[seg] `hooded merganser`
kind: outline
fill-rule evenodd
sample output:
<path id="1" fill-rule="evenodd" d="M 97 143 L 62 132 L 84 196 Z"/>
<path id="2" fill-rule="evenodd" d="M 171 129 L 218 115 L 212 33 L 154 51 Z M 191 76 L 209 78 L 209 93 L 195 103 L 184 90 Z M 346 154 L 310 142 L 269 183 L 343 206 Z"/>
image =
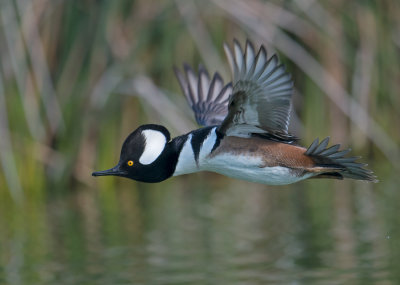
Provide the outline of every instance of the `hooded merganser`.
<path id="1" fill-rule="evenodd" d="M 200 67 L 198 77 L 188 65 L 184 65 L 184 74 L 175 68 L 176 76 L 199 124 L 205 126 L 171 140 L 169 131 L 161 125 L 150 124 L 140 126 L 127 137 L 122 147 L 119 163 L 113 168 L 104 171 L 94 172 L 93 176 L 115 175 L 125 177 L 144 182 L 160 182 L 173 176 L 202 171 L 212 171 L 231 177 L 264 184 L 277 185 L 289 184 L 309 178 L 329 178 L 338 179 L 349 178 L 377 182 L 373 172 L 365 168 L 365 164 L 354 162 L 360 157 L 344 157 L 350 150 L 339 150 L 340 145 L 334 145 L 328 148 L 329 137 L 319 142 L 317 138 L 307 149 L 296 144 L 298 138 L 288 133 L 289 116 L 290 112 L 293 81 L 275 54 L 268 59 L 266 50 L 262 45 L 256 55 L 252 44 L 247 40 L 244 52 L 239 44 L 235 39 L 232 52 L 225 43 L 224 47 L 233 75 L 233 82 L 225 85 L 219 74 L 215 73 L 211 80 L 205 68 Z"/>

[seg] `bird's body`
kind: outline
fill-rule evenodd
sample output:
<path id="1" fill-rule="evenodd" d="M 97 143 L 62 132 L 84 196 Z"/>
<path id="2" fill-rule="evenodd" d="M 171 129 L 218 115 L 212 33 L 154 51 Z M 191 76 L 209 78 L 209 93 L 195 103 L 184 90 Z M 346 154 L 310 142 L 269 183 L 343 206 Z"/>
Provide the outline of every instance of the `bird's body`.
<path id="1" fill-rule="evenodd" d="M 227 136 L 220 138 L 217 133 L 217 127 L 206 127 L 187 134 L 182 150 L 179 154 L 177 164 L 173 176 L 203 171 L 210 171 L 218 173 L 234 178 L 260 183 L 272 185 L 290 184 L 310 177 L 312 174 L 306 172 L 302 167 L 305 165 L 311 166 L 313 161 L 303 154 L 307 149 L 293 145 L 271 141 L 260 138 L 254 138 L 250 139 L 246 138 Z M 200 140 L 195 139 L 201 136 Z"/>
<path id="2" fill-rule="evenodd" d="M 278 62 L 277 57 L 273 56 L 268 59 L 263 46 L 256 55 L 251 43 L 247 41 L 244 53 L 239 44 L 235 41 L 233 52 L 225 45 L 225 50 L 233 72 L 233 82 L 225 85 L 217 73 L 210 79 L 207 72 L 201 67 L 197 77 L 191 68 L 185 65 L 185 75 L 175 69 L 177 77 L 184 93 L 195 114 L 196 120 L 204 127 L 172 139 L 167 129 L 159 125 L 143 125 L 130 134 L 123 144 L 120 160 L 117 166 L 109 170 L 92 173 L 95 176 L 110 175 L 126 177 L 143 182 L 159 182 L 173 176 L 203 171 L 211 171 L 235 178 L 264 184 L 275 185 L 289 184 L 309 178 L 333 178 L 337 179 L 350 178 L 375 182 L 376 178 L 370 170 L 364 168 L 365 165 L 357 162 L 358 157 L 345 157 L 349 150 L 339 151 L 339 144 L 327 148 L 329 138 L 324 139 L 320 144 L 318 138 L 307 148 L 297 145 L 297 138 L 288 133 L 289 115 L 291 106 L 292 82 L 290 76 Z"/>

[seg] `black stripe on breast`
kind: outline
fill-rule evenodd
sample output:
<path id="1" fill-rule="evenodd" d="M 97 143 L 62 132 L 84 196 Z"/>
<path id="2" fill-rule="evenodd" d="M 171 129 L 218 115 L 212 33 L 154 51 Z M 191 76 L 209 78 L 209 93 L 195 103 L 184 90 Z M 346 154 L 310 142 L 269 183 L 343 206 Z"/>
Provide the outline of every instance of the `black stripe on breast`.
<path id="1" fill-rule="evenodd" d="M 211 151 L 211 154 L 220 144 L 220 143 L 224 136 L 225 135 L 217 130 L 219 129 L 216 129 L 216 135 L 217 137 L 214 145 Z"/>
<path id="2" fill-rule="evenodd" d="M 195 160 L 198 165 L 198 163 L 199 155 L 201 147 L 206 138 L 208 137 L 211 131 L 214 126 L 210 126 L 208 127 L 207 127 L 195 130 L 196 131 L 191 132 L 192 136 L 191 143 L 194 155 Z"/>

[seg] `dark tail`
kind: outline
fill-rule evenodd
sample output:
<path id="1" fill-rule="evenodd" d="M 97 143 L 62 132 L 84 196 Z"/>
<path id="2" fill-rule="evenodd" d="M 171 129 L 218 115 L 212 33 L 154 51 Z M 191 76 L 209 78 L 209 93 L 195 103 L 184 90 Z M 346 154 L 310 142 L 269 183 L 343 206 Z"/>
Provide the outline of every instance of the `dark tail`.
<path id="1" fill-rule="evenodd" d="M 319 143 L 319 138 L 315 139 L 305 153 L 307 155 L 311 157 L 315 162 L 317 167 L 321 167 L 322 171 L 325 167 L 327 171 L 323 171 L 314 178 L 332 178 L 339 179 L 348 178 L 373 182 L 378 182 L 377 178 L 370 169 L 363 168 L 368 165 L 366 164 L 355 162 L 361 157 L 345 157 L 352 149 L 348 149 L 339 151 L 340 145 L 339 143 L 328 148 L 329 136 Z"/>

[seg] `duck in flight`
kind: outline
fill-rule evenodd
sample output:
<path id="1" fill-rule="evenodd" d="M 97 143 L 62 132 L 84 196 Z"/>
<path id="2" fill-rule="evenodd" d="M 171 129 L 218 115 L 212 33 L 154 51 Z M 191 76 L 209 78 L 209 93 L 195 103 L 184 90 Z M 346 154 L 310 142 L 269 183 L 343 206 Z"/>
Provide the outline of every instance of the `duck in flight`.
<path id="1" fill-rule="evenodd" d="M 317 138 L 307 149 L 297 144 L 297 138 L 289 133 L 288 129 L 293 83 L 290 75 L 275 55 L 269 58 L 263 45 L 256 53 L 252 43 L 247 41 L 243 51 L 238 41 L 234 41 L 232 50 L 225 44 L 224 48 L 233 74 L 232 82 L 225 85 L 219 74 L 215 73 L 211 80 L 205 68 L 200 67 L 197 75 L 188 65 L 184 65 L 184 73 L 175 68 L 176 75 L 183 92 L 195 114 L 196 121 L 203 127 L 172 139 L 169 132 L 164 126 L 152 124 L 143 125 L 139 127 L 128 136 L 123 144 L 119 161 L 115 167 L 104 171 L 93 172 L 92 176 L 104 176 L 109 175 L 125 177 L 144 182 L 160 182 L 174 176 L 202 171 L 211 171 L 235 178 L 270 185 L 284 185 L 310 178 L 328 178 L 339 179 L 348 178 L 376 182 L 376 178 L 366 165 L 355 161 L 360 158 L 346 156 L 350 150 L 339 150 L 340 145 L 336 144 L 328 148 L 329 137 L 320 142 Z"/>

